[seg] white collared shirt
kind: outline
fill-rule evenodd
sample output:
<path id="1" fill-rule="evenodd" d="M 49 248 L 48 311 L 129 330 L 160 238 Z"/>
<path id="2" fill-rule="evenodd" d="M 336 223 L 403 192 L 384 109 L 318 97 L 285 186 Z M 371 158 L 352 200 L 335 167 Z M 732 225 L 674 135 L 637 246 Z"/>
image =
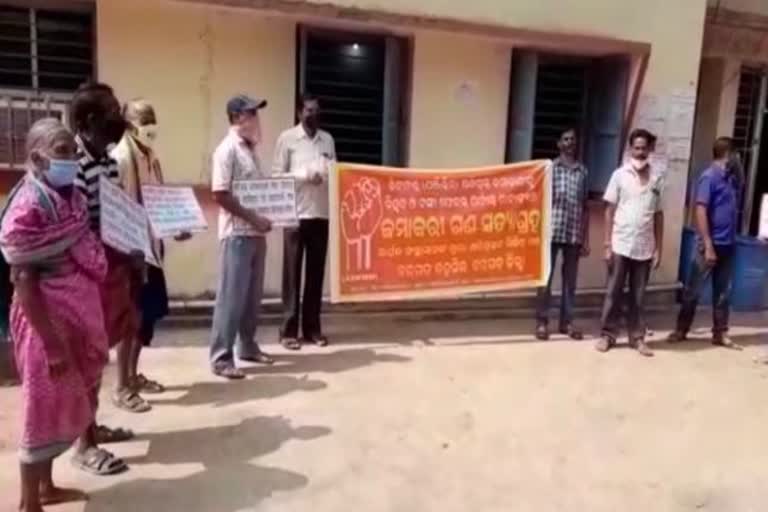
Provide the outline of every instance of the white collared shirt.
<path id="1" fill-rule="evenodd" d="M 663 177 L 651 167 L 648 183 L 643 185 L 638 174 L 630 164 L 621 167 L 614 172 L 605 191 L 604 200 L 616 206 L 611 240 L 612 250 L 615 254 L 642 261 L 652 259 L 655 248 L 654 219 L 656 213 L 662 211 Z"/>
<path id="2" fill-rule="evenodd" d="M 268 178 L 269 174 L 263 170 L 255 147 L 248 145 L 233 127 L 216 149 L 212 159 L 212 192 L 231 191 L 233 182 L 238 181 Z M 237 229 L 235 234 L 235 221 L 234 216 L 223 208 L 220 208 L 218 225 L 219 238 L 224 239 L 233 235 L 244 236 L 264 236 L 264 234 L 257 231 L 243 222 L 238 223 Z"/>
<path id="3" fill-rule="evenodd" d="M 278 139 L 273 160 L 273 174 L 277 176 L 289 174 L 295 178 L 297 195 L 297 214 L 300 219 L 309 219 L 318 218 L 327 219 L 329 214 L 328 195 L 328 176 L 336 159 L 335 145 L 332 137 L 329 133 L 319 129 L 314 138 L 310 138 L 301 124 L 283 132 Z M 308 181 L 315 173 L 319 173 L 323 178 L 323 182 L 318 185 L 313 184 Z"/>

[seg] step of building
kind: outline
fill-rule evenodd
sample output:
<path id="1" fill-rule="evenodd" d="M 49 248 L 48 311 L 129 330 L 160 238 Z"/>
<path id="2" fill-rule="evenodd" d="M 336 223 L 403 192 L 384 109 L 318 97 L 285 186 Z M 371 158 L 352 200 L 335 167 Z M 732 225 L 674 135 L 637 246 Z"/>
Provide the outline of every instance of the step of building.
<path id="1" fill-rule="evenodd" d="M 536 300 L 535 290 L 504 294 L 490 294 L 449 299 L 413 300 L 343 304 L 324 303 L 323 316 L 341 319 L 346 316 L 359 318 L 362 314 L 371 317 L 389 317 L 400 320 L 460 320 L 465 319 L 532 318 L 535 312 Z M 178 327 L 182 328 L 205 327 L 210 325 L 213 311 L 213 301 L 172 301 L 170 315 L 163 322 L 163 327 Z M 679 285 L 654 285 L 649 287 L 646 297 L 647 305 L 653 310 L 667 310 L 676 303 Z M 577 292 L 576 314 L 580 316 L 594 316 L 599 314 L 604 299 L 605 289 L 588 289 Z M 260 322 L 269 325 L 279 324 L 282 316 L 282 306 L 279 299 L 269 298 L 263 301 Z M 555 292 L 552 302 L 553 309 L 557 308 L 558 296 Z"/>

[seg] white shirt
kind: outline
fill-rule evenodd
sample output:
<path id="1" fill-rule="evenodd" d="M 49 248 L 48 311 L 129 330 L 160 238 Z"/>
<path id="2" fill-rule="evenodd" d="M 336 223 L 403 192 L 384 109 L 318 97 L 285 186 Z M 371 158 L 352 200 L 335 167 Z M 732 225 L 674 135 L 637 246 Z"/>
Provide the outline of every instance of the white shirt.
<path id="1" fill-rule="evenodd" d="M 212 158 L 212 192 L 232 191 L 232 184 L 236 181 L 250 180 L 270 177 L 263 170 L 255 147 L 251 146 L 237 133 L 235 128 L 231 128 L 229 132 L 216 149 Z M 220 240 L 236 235 L 241 236 L 264 236 L 264 234 L 257 231 L 240 219 L 235 219 L 233 215 L 221 207 L 219 211 L 218 231 Z"/>
<path id="2" fill-rule="evenodd" d="M 300 219 L 327 218 L 329 214 L 328 195 L 328 176 L 336 159 L 334 140 L 330 134 L 322 130 L 318 130 L 313 139 L 308 135 L 301 124 L 283 132 L 278 139 L 273 160 L 273 171 L 274 175 L 289 174 L 296 179 L 297 199 L 297 214 Z M 312 184 L 309 180 L 315 173 L 319 173 L 323 178 L 322 183 L 318 185 Z"/>
<path id="3" fill-rule="evenodd" d="M 604 195 L 604 200 L 616 206 L 611 240 L 612 251 L 616 254 L 635 260 L 651 260 L 655 249 L 654 218 L 656 213 L 662 211 L 663 177 L 651 168 L 648 182 L 643 185 L 638 174 L 630 164 L 621 167 L 614 172 L 610 180 Z"/>

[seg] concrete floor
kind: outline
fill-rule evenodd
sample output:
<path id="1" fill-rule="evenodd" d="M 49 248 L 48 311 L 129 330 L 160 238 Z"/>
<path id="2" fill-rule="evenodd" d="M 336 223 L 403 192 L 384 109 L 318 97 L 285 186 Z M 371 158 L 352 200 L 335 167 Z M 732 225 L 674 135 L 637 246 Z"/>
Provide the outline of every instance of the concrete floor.
<path id="1" fill-rule="evenodd" d="M 281 362 L 274 367 L 249 369 L 249 380 L 232 383 L 216 380 L 206 371 L 205 331 L 166 331 L 145 358 L 145 373 L 168 384 L 171 390 L 153 400 L 154 411 L 140 416 L 115 411 L 105 393 L 100 421 L 137 430 L 138 440 L 111 447 L 131 464 L 131 472 L 115 477 L 90 477 L 72 470 L 65 455 L 55 463 L 58 483 L 85 488 L 93 494 L 90 503 L 48 508 L 60 512 L 101 512 L 378 511 L 566 511 L 570 512 L 765 511 L 768 501 L 768 367 L 752 362 L 761 353 L 767 315 L 735 316 L 735 338 L 749 345 L 743 354 L 715 349 L 700 341 L 673 348 L 657 343 L 658 355 L 649 361 L 624 348 L 601 356 L 587 344 L 560 340 L 535 344 L 520 321 L 485 320 L 419 323 L 345 318 L 331 322 L 327 330 L 338 343 L 326 349 L 311 348 L 290 356 L 275 348 Z M 0 510 L 13 510 L 17 494 L 15 445 L 19 388 L 0 388 Z M 268 327 L 263 337 L 273 343 L 277 332 Z M 668 319 L 652 319 L 652 326 L 670 325 Z"/>

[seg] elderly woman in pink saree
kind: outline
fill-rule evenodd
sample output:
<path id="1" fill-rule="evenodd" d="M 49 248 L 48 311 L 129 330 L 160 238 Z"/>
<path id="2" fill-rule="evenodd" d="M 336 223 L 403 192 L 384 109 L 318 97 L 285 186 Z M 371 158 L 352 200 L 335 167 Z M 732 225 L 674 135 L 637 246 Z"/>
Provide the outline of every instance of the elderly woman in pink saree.
<path id="1" fill-rule="evenodd" d="M 52 461 L 69 448 L 94 420 L 96 405 L 96 390 L 108 357 L 108 347 L 99 295 L 99 283 L 106 273 L 106 263 L 101 244 L 89 230 L 87 210 L 84 197 L 72 187 L 78 167 L 75 157 L 76 146 L 73 136 L 57 119 L 44 119 L 33 125 L 27 139 L 28 172 L 11 194 L 0 228 L 0 248 L 10 267 L 15 290 L 10 316 L 10 331 L 14 341 L 15 355 L 22 382 L 23 410 L 23 427 L 20 445 L 21 511 L 40 512 L 43 505 L 87 498 L 83 492 L 56 488 L 52 480 Z"/>

